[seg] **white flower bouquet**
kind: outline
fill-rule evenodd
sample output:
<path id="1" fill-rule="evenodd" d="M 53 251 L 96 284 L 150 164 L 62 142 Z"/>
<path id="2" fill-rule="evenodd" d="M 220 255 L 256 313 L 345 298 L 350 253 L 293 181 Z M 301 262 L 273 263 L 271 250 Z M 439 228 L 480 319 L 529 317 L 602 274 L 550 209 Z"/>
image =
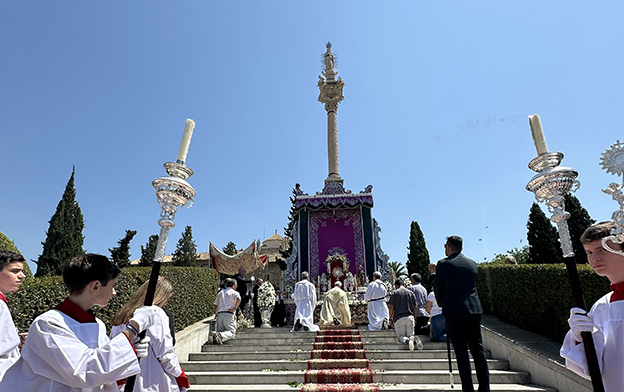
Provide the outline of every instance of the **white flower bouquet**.
<path id="1" fill-rule="evenodd" d="M 270 282 L 266 282 L 258 288 L 258 305 L 259 309 L 264 310 L 273 308 L 275 304 L 275 298 L 276 294 L 273 286 Z"/>

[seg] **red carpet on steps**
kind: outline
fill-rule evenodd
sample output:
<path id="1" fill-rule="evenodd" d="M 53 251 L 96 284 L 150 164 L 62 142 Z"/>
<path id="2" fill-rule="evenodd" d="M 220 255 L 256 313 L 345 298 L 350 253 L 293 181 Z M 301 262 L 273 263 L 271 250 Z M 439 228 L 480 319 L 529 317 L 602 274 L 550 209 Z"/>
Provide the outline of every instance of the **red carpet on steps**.
<path id="1" fill-rule="evenodd" d="M 315 337 L 314 348 L 311 353 L 311 358 L 308 362 L 308 371 L 304 374 L 305 383 L 301 390 L 303 392 L 379 392 L 378 387 L 373 384 L 373 372 L 369 369 L 368 362 L 359 331 L 356 327 L 332 326 L 322 326 Z"/>

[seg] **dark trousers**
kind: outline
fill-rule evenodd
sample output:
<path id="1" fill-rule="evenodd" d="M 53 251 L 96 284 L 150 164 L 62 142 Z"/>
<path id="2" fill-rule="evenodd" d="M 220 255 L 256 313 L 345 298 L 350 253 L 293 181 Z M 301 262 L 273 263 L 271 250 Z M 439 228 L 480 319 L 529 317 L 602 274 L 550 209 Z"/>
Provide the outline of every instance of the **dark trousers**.
<path id="1" fill-rule="evenodd" d="M 478 392 L 490 392 L 489 379 L 489 372 L 485 356 L 481 332 L 481 314 L 445 314 L 447 334 L 450 338 L 453 345 L 462 384 L 462 391 L 467 392 L 474 392 L 471 373 L 471 367 L 468 352 L 468 348 L 474 360 L 477 379 L 479 385 Z"/>
<path id="2" fill-rule="evenodd" d="M 425 316 L 417 316 L 415 322 L 415 329 L 414 331 L 415 335 L 429 335 L 429 322 L 430 318 Z"/>

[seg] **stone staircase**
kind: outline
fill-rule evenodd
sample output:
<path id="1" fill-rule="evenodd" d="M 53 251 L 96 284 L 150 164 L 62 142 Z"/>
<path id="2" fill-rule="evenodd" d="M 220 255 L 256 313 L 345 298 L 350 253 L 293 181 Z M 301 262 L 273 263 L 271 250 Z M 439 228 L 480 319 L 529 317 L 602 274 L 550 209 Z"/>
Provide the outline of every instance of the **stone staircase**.
<path id="1" fill-rule="evenodd" d="M 189 362 L 183 362 L 182 366 L 188 376 L 194 392 L 245 391 L 296 391 L 301 390 L 316 336 L 315 332 L 290 332 L 290 328 L 255 329 L 251 328 L 238 333 L 235 339 L 227 342 L 223 345 L 203 345 L 201 353 L 189 354 Z M 359 328 L 374 382 L 380 390 L 405 391 L 458 391 L 462 388 L 453 358 L 453 370 L 454 390 L 450 384 L 446 343 L 428 341 L 427 337 L 420 337 L 424 344 L 424 350 L 410 352 L 406 346 L 396 342 L 394 331 L 369 331 L 364 325 Z M 491 391 L 509 391 L 556 392 L 555 389 L 532 385 L 530 373 L 510 370 L 507 361 L 490 359 L 490 353 L 486 351 L 490 373 Z M 473 379 L 476 386 L 476 378 L 473 371 Z"/>

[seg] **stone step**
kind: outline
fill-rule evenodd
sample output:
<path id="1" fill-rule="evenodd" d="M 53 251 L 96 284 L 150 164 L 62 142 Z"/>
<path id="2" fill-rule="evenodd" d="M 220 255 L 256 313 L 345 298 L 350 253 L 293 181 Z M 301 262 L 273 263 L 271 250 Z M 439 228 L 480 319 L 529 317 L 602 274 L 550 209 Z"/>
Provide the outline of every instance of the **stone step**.
<path id="1" fill-rule="evenodd" d="M 293 382 L 304 383 L 304 371 L 251 371 L 242 373 L 238 371 L 186 372 L 191 385 L 224 384 L 287 384 Z M 449 382 L 449 372 L 441 370 L 413 370 L 409 371 L 401 370 L 394 370 L 390 371 L 376 371 L 373 376 L 374 382 L 391 384 L 398 383 L 437 384 L 444 384 Z M 505 370 L 490 370 L 490 384 L 530 384 L 530 373 Z M 453 371 L 454 377 L 459 383 L 459 372 Z M 473 382 L 476 383 L 476 375 L 473 370 Z"/>
<path id="2" fill-rule="evenodd" d="M 195 372 L 208 371 L 213 372 L 226 371 L 229 369 L 235 369 L 241 372 L 252 371 L 262 371 L 266 369 L 274 371 L 296 371 L 308 369 L 308 359 L 302 359 L 300 360 L 257 360 L 253 361 L 245 360 L 229 360 L 215 361 L 211 360 L 201 361 L 194 361 L 181 363 L 182 368 L 187 372 Z M 374 370 L 448 370 L 448 359 L 384 359 L 379 360 L 369 359 L 369 369 Z M 490 370 L 509 370 L 508 362 L 503 360 L 488 360 L 488 366 Z M 456 369 L 456 363 L 453 359 L 452 364 L 454 369 Z M 470 365 L 474 368 L 474 364 Z"/>
<path id="3" fill-rule="evenodd" d="M 238 391 L 261 392 L 296 392 L 300 390 L 300 386 L 293 386 L 286 384 L 275 384 L 245 385 L 231 384 L 229 385 L 192 385 L 192 392 L 231 392 Z M 381 391 L 402 392 L 427 391 L 428 392 L 445 392 L 452 391 L 457 392 L 461 390 L 461 384 L 457 384 L 458 380 L 458 376 L 454 376 L 455 380 L 454 388 L 451 388 L 447 375 L 447 384 L 399 384 L 395 385 L 385 384 L 377 384 Z M 517 384 L 490 384 L 491 391 L 512 392 L 557 392 L 556 389 L 549 388 L 528 384 L 521 385 Z M 475 384 L 475 391 L 478 385 Z"/>
<path id="4" fill-rule="evenodd" d="M 241 346 L 275 345 L 301 344 L 315 342 L 315 336 L 306 336 L 286 335 L 282 337 L 276 337 L 265 338 L 264 336 L 258 337 L 245 336 L 241 337 L 237 334 L 235 339 L 226 342 L 226 344 Z M 353 341 L 361 341 L 364 343 L 398 343 L 397 339 L 395 335 L 359 335 L 360 340 L 354 338 Z M 420 337 L 422 342 L 430 342 L 429 338 L 427 337 Z M 431 342 L 432 343 L 441 343 L 445 345 L 445 342 Z M 211 341 L 206 343 L 210 345 Z"/>
<path id="5" fill-rule="evenodd" d="M 227 351 L 209 351 L 198 353 L 191 353 L 189 356 L 189 361 L 207 361 L 211 360 L 216 361 L 220 360 L 241 361 L 276 360 L 304 360 L 311 359 L 311 355 L 309 351 L 299 350 L 301 351 L 255 351 L 251 352 Z M 447 350 L 426 350 L 420 351 L 416 350 L 412 352 L 403 347 L 399 350 L 392 350 L 366 351 L 366 355 L 368 359 L 377 359 L 381 360 L 390 359 L 447 359 Z M 485 353 L 487 358 L 491 357 L 490 351 L 486 350 Z M 450 357 L 455 358 L 453 351 Z M 214 346 L 216 347 L 226 347 L 225 346 Z"/>
<path id="6" fill-rule="evenodd" d="M 298 343 L 287 344 L 274 341 L 256 341 L 251 344 L 241 343 L 235 339 L 226 342 L 222 345 L 206 344 L 202 346 L 202 352 L 225 351 L 257 351 L 261 352 L 280 351 L 303 350 L 310 352 L 313 348 L 313 342 L 307 341 L 302 341 Z M 366 351 L 393 350 L 408 350 L 407 345 L 399 343 L 395 340 L 394 341 L 385 343 L 383 342 L 362 342 Z M 424 350 L 446 350 L 446 343 L 440 342 L 433 342 L 423 341 Z"/>

